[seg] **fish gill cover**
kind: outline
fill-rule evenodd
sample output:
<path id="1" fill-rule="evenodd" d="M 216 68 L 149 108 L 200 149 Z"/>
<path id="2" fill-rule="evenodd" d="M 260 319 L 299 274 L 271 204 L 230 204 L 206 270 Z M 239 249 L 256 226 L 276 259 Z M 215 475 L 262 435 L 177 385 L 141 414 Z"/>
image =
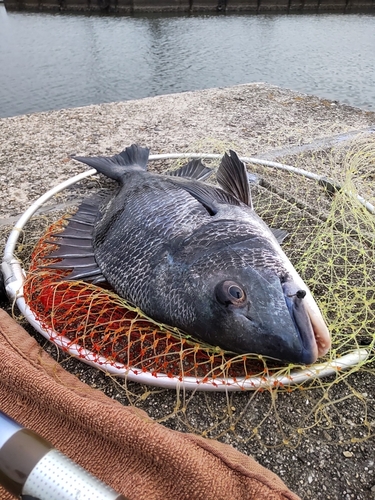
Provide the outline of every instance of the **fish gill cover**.
<path id="1" fill-rule="evenodd" d="M 257 439 L 267 446 L 291 445 L 296 447 L 304 435 L 316 429 L 327 438 L 354 443 L 372 436 L 375 423 L 375 404 L 366 398 L 366 384 L 374 382 L 375 300 L 375 216 L 367 211 L 356 197 L 357 192 L 374 204 L 375 144 L 367 139 L 354 141 L 349 147 L 336 147 L 327 152 L 307 152 L 292 160 L 295 166 L 319 173 L 320 165 L 329 163 L 333 180 L 343 188 L 333 191 L 311 180 L 286 172 L 249 164 L 249 170 L 259 176 L 261 183 L 252 187 L 254 208 L 268 225 L 285 229 L 290 234 L 282 247 L 313 293 L 332 334 L 332 348 L 324 359 L 333 361 L 358 348 L 366 348 L 370 354 L 367 359 L 346 371 L 337 370 L 330 378 L 312 380 L 286 387 L 281 384 L 248 392 L 213 394 L 154 388 L 108 376 L 96 382 L 109 394 L 126 404 L 132 404 L 147 410 L 156 405 L 155 418 L 175 428 L 187 430 L 218 438 L 232 431 L 244 441 Z M 149 319 L 111 292 L 83 282 L 65 282 L 60 280 L 62 271 L 40 269 L 45 257 L 53 247 L 53 235 L 67 223 L 64 218 L 51 226 L 34 249 L 24 288 L 25 298 L 42 325 L 81 347 L 90 351 L 114 364 L 121 363 L 135 372 L 150 371 L 156 379 L 159 373 L 178 378 L 190 376 L 213 380 L 228 377 L 260 377 L 284 375 L 290 376 L 296 366 L 292 364 L 284 365 L 261 356 L 234 356 L 220 349 L 203 345 L 173 329 L 169 330 Z M 73 370 L 80 370 L 70 358 L 59 355 L 61 360 Z M 355 371 L 364 374 L 359 380 L 351 376 Z M 192 401 L 199 401 L 199 413 Z M 363 409 L 353 414 L 352 407 Z M 293 405 L 294 411 L 283 411 Z M 268 410 L 263 410 L 267 400 Z"/>

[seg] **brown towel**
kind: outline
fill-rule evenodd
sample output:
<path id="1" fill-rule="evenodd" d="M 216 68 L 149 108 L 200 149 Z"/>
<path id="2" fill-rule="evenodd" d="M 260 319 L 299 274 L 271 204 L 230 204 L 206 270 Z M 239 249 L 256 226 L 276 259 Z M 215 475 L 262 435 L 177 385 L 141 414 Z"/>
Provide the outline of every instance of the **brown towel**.
<path id="1" fill-rule="evenodd" d="M 261 466 L 251 458 L 220 442 L 170 430 L 150 419 L 145 412 L 131 407 L 125 407 L 96 390 L 92 389 L 59 366 L 37 343 L 28 333 L 2 310 L 0 310 L 0 409 L 21 423 L 37 432 L 72 459 L 131 500 L 172 500 L 267 499 L 278 500 L 283 499 L 298 500 L 298 496 L 291 492 L 275 474 Z M 13 498 L 0 487 L 0 499 L 5 500 Z"/>

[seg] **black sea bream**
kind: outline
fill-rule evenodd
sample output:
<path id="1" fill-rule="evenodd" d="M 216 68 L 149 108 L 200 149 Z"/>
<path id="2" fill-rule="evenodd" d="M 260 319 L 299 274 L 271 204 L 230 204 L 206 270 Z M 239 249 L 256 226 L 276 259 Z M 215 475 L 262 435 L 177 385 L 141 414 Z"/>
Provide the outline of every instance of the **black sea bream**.
<path id="1" fill-rule="evenodd" d="M 284 234 L 280 231 L 270 229 L 253 211 L 246 168 L 233 151 L 223 157 L 216 176 L 222 189 L 202 182 L 211 170 L 195 159 L 171 175 L 146 172 L 149 149 L 133 145 L 114 157 L 75 158 L 118 182 L 120 187 L 113 197 L 104 201 L 86 200 L 56 241 L 60 248 L 49 256 L 62 259 L 50 267 L 73 269 L 67 279 L 81 279 L 97 283 L 105 280 L 117 294 L 140 308 L 145 314 L 158 321 L 181 329 L 192 336 L 212 345 L 237 353 L 258 353 L 284 361 L 310 364 L 330 349 L 330 336 L 319 309 L 310 292 L 278 244 Z"/>

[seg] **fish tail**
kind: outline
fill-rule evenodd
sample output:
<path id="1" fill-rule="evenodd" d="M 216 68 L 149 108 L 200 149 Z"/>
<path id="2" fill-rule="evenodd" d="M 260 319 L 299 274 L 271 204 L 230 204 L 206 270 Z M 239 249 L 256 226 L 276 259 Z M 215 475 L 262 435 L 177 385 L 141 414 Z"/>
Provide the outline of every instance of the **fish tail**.
<path id="1" fill-rule="evenodd" d="M 131 168 L 139 168 L 147 170 L 147 165 L 149 154 L 149 149 L 133 144 L 118 154 L 111 157 L 97 156 L 99 157 L 83 157 L 75 156 L 72 158 L 94 168 L 99 172 L 117 181 L 121 180 L 125 172 Z"/>

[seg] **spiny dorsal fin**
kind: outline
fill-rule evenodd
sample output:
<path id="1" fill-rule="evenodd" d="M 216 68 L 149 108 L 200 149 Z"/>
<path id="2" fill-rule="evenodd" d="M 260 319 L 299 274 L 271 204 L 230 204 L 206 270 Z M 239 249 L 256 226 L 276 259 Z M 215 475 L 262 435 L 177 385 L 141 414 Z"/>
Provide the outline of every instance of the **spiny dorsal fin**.
<path id="1" fill-rule="evenodd" d="M 180 177 L 184 177 L 203 181 L 209 177 L 212 174 L 213 170 L 207 167 L 202 163 L 201 159 L 193 159 L 178 169 L 173 171 L 167 172 L 168 175 Z"/>
<path id="2" fill-rule="evenodd" d="M 94 168 L 99 172 L 115 180 L 120 181 L 126 171 L 127 168 L 135 167 L 139 167 L 145 170 L 147 169 L 147 163 L 149 155 L 149 149 L 133 144 L 120 153 L 111 157 L 106 157 L 102 156 L 96 157 L 84 157 L 74 156 L 72 158 L 88 165 Z"/>
<path id="3" fill-rule="evenodd" d="M 230 150 L 230 157 L 226 152 L 222 160 L 217 173 L 217 179 L 220 185 L 229 193 L 253 209 L 246 167 L 234 151 Z"/>

